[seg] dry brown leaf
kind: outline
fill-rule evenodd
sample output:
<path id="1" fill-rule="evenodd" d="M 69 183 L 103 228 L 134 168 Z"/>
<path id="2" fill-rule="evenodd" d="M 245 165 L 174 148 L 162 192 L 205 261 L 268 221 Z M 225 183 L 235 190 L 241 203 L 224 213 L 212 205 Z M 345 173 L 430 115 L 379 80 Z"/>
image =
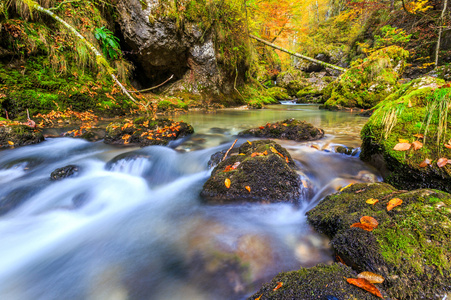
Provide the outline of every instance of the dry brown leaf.
<path id="1" fill-rule="evenodd" d="M 422 143 L 419 141 L 414 141 L 412 144 L 414 150 L 418 150 L 422 148 L 423 147 L 423 143 Z"/>
<path id="2" fill-rule="evenodd" d="M 231 180 L 228 178 L 226 178 L 224 183 L 225 183 L 226 188 L 230 188 L 231 184 Z"/>
<path id="3" fill-rule="evenodd" d="M 393 150 L 400 151 L 405 151 L 410 149 L 411 145 L 410 143 L 399 143 L 394 146 Z"/>
<path id="4" fill-rule="evenodd" d="M 427 158 L 424 160 L 424 161 L 419 164 L 419 167 L 423 168 L 426 167 L 426 166 L 431 164 L 431 160 Z"/>
<path id="5" fill-rule="evenodd" d="M 249 186 L 245 186 L 245 189 L 249 192 L 251 192 L 251 187 Z"/>
<path id="6" fill-rule="evenodd" d="M 272 290 L 275 291 L 282 287 L 283 286 L 283 282 L 278 282 L 277 286 Z"/>
<path id="7" fill-rule="evenodd" d="M 437 166 L 440 168 L 444 167 L 448 162 L 448 159 L 446 158 L 440 158 L 437 162 Z"/>
<path id="8" fill-rule="evenodd" d="M 411 143 L 406 139 L 399 139 L 399 141 L 398 139 L 399 143 Z"/>
<path id="9" fill-rule="evenodd" d="M 451 149 L 451 145 L 448 141 L 448 144 L 444 144 L 445 147 L 449 149 Z"/>
<path id="10" fill-rule="evenodd" d="M 359 278 L 363 278 L 367 280 L 371 283 L 383 283 L 384 281 L 384 277 L 380 275 L 367 271 L 365 271 L 360 273 L 356 276 Z"/>
<path id="11" fill-rule="evenodd" d="M 378 289 L 371 283 L 367 280 L 363 278 L 348 278 L 347 281 L 349 283 L 365 290 L 378 297 L 383 298 L 382 295 Z"/>
<path id="12" fill-rule="evenodd" d="M 424 138 L 424 135 L 422 134 L 415 134 L 412 136 L 419 138 Z"/>
<path id="13" fill-rule="evenodd" d="M 390 200 L 387 206 L 387 211 L 389 211 L 393 209 L 395 207 L 401 205 L 403 201 L 401 200 L 403 199 L 398 198 L 394 198 Z"/>
<path id="14" fill-rule="evenodd" d="M 380 201 L 378 199 L 370 198 L 366 200 L 366 203 L 374 205 L 375 204 Z"/>
<path id="15" fill-rule="evenodd" d="M 371 225 L 359 223 L 355 223 L 350 226 L 351 228 L 355 227 L 360 228 L 367 231 L 371 231 L 375 228 L 371 226 Z"/>
<path id="16" fill-rule="evenodd" d="M 366 224 L 373 227 L 374 228 L 376 228 L 378 225 L 378 221 L 372 217 L 368 216 L 365 216 L 361 217 L 360 221 L 362 224 Z"/>

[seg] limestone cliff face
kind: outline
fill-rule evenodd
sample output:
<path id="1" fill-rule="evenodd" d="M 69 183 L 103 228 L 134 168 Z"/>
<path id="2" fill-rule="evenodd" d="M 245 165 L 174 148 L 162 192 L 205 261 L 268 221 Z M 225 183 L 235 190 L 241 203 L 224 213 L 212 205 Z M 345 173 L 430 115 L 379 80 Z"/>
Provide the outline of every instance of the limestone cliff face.
<path id="1" fill-rule="evenodd" d="M 117 9 L 119 16 L 119 22 L 125 41 L 133 51 L 135 61 L 140 67 L 149 81 L 148 86 L 154 85 L 165 80 L 173 74 L 174 78 L 169 88 L 165 87 L 167 93 L 172 94 L 179 92 L 188 92 L 196 94 L 206 91 L 213 94 L 230 92 L 233 87 L 233 82 L 229 83 L 225 82 L 218 65 L 212 30 L 202 30 L 195 22 L 184 21 L 182 26 L 177 22 L 177 18 L 165 16 L 163 12 L 159 15 L 154 11 L 161 11 L 161 7 L 168 4 L 160 0 L 118 0 Z"/>

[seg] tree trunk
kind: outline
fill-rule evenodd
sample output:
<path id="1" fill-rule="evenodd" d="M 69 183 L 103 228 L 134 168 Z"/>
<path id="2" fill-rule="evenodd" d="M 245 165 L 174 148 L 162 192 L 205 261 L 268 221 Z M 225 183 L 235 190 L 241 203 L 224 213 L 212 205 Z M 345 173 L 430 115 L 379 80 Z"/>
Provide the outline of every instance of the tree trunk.
<path id="1" fill-rule="evenodd" d="M 253 35 L 248 35 L 252 38 L 266 45 L 271 47 L 289 54 L 293 56 L 319 64 L 325 67 L 334 69 L 343 72 L 345 72 L 347 69 L 315 59 L 310 57 L 305 56 L 294 52 L 278 46 Z"/>
<path id="2" fill-rule="evenodd" d="M 113 69 L 99 51 L 83 36 L 73 27 L 68 23 L 59 17 L 48 9 L 44 8 L 34 1 L 27 0 L 23 0 L 24 3 L 28 5 L 31 10 L 35 9 L 48 15 L 54 19 L 62 24 L 79 39 L 95 54 L 97 62 L 105 67 L 108 73 L 126 96 L 136 104 L 139 104 L 138 101 L 133 98 L 129 93 L 126 88 L 122 85 L 114 74 Z"/>
<path id="3" fill-rule="evenodd" d="M 444 4 L 440 19 L 439 20 L 439 30 L 438 37 L 435 54 L 435 67 L 439 66 L 438 65 L 439 52 L 440 48 L 441 41 L 441 37 L 443 30 L 443 26 L 445 13 L 447 8 L 447 4 L 448 0 L 444 0 Z"/>

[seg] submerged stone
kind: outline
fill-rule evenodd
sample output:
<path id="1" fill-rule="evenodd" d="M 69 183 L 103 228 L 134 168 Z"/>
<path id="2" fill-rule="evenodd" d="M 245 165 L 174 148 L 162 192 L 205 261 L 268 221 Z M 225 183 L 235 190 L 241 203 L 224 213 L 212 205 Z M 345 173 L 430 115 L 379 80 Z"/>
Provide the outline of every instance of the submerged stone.
<path id="1" fill-rule="evenodd" d="M 230 157 L 218 164 L 212 172 L 211 176 L 204 185 L 201 195 L 207 203 L 214 203 L 221 204 L 243 202 L 297 202 L 302 194 L 302 189 L 307 189 L 310 185 L 302 183 L 300 175 L 296 171 L 295 164 L 290 155 L 285 149 L 273 141 L 269 140 L 260 140 L 244 144 L 239 147 L 239 154 Z M 228 188 L 226 181 L 229 181 L 230 185 Z"/>
<path id="2" fill-rule="evenodd" d="M 313 125 L 304 121 L 300 121 L 292 118 L 293 119 L 287 119 L 283 121 L 274 123 L 268 123 L 264 126 L 243 131 L 238 134 L 240 136 L 251 136 L 267 138 L 273 138 L 298 141 L 296 142 L 305 141 L 316 140 L 321 138 L 324 136 L 324 132 L 322 129 L 314 127 Z"/>
<path id="3" fill-rule="evenodd" d="M 120 144 L 125 145 L 130 144 L 138 145 L 142 147 L 153 145 L 166 145 L 171 141 L 194 133 L 194 130 L 192 126 L 184 122 L 177 122 L 166 118 L 153 120 L 152 118 L 140 118 L 133 120 L 126 119 L 122 121 L 110 123 L 106 129 L 106 135 L 104 141 L 107 144 Z"/>
<path id="4" fill-rule="evenodd" d="M 346 188 L 341 192 L 326 197 L 313 209 L 307 213 L 308 221 L 314 228 L 330 237 L 332 247 L 341 260 L 358 272 L 369 271 L 383 276 L 385 280 L 381 286 L 389 296 L 398 299 L 442 299 L 445 294 L 451 292 L 451 230 L 451 195 L 437 190 L 425 189 L 410 191 L 398 190 L 387 183 L 359 183 Z M 355 223 L 359 223 L 362 216 L 370 216 L 377 220 L 378 226 L 370 232 L 360 228 L 350 226 Z M 402 199 L 402 204 L 387 212 L 387 204 L 394 198 Z M 375 205 L 366 202 L 370 198 L 379 200 Z"/>
<path id="5" fill-rule="evenodd" d="M 50 176 L 51 180 L 59 180 L 70 177 L 74 177 L 78 175 L 79 171 L 79 167 L 75 165 L 70 165 L 60 168 L 57 169 L 52 172 Z"/>

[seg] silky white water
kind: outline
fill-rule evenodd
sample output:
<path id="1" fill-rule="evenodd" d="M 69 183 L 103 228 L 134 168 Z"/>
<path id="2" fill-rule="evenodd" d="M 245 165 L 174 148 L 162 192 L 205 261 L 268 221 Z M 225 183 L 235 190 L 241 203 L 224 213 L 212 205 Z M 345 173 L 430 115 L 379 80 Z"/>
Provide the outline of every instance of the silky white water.
<path id="1" fill-rule="evenodd" d="M 313 231 L 306 222 L 305 212 L 325 196 L 350 183 L 378 179 L 373 171 L 354 156 L 346 156 L 333 151 L 337 145 L 354 146 L 359 145 L 358 130 L 366 119 L 353 115 L 318 111 L 315 107 L 289 108 L 278 106 L 265 111 L 226 111 L 208 115 L 196 113 L 179 117 L 192 124 L 196 132 L 193 136 L 174 143 L 168 147 L 154 146 L 144 148 L 111 146 L 98 142 L 92 143 L 76 139 L 64 138 L 49 139 L 41 144 L 0 151 L 0 299 L 22 300 L 57 299 L 242 299 L 257 289 L 260 284 L 280 272 L 332 261 L 327 239 Z M 314 194 L 300 199 L 298 205 L 282 204 L 259 204 L 216 206 L 204 205 L 199 194 L 211 171 L 207 166 L 210 156 L 220 150 L 228 149 L 239 130 L 294 116 L 308 121 L 325 130 L 327 135 L 323 140 L 305 143 L 281 142 L 314 186 Z M 51 171 L 69 165 L 76 165 L 80 170 L 76 176 L 57 181 L 50 180 Z M 247 140 L 240 138 L 236 147 Z"/>

